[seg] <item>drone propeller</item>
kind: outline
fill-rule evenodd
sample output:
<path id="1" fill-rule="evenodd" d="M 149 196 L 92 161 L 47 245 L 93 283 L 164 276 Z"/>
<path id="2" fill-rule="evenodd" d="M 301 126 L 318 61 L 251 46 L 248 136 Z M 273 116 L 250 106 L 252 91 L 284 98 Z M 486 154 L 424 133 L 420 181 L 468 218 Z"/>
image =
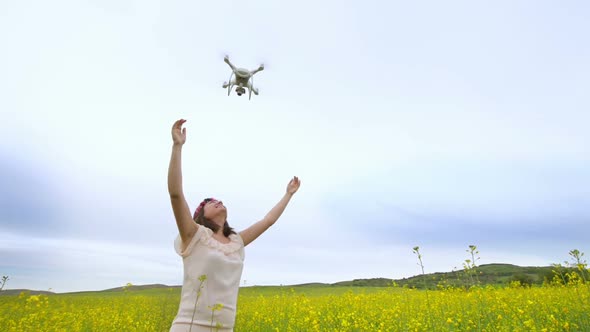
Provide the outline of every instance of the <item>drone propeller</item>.
<path id="1" fill-rule="evenodd" d="M 237 67 L 252 70 L 259 68 L 260 65 L 263 65 L 265 69 L 269 68 L 269 61 L 264 58 L 256 57 L 254 62 L 248 60 L 248 58 L 243 59 L 241 58 L 232 56 L 232 52 L 219 51 L 218 54 L 218 59 L 223 59 L 227 56 L 230 60 Z"/>
<path id="2" fill-rule="evenodd" d="M 231 56 L 232 52 L 230 52 L 227 50 L 221 50 L 217 52 L 217 58 L 221 58 L 222 59 L 226 56 L 232 57 Z"/>
<path id="3" fill-rule="evenodd" d="M 255 68 L 258 68 L 258 66 L 263 65 L 264 67 L 264 69 L 266 69 L 270 68 L 270 63 L 266 58 L 262 57 L 263 58 L 257 58 L 257 62 L 251 65 L 255 66 Z"/>

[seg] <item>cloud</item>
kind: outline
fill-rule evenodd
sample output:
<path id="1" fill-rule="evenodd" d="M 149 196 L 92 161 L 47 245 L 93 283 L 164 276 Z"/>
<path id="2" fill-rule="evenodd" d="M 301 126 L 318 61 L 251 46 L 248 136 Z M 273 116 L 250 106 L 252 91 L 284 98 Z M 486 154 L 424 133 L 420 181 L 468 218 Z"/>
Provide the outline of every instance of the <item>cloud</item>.
<path id="1" fill-rule="evenodd" d="M 532 16 L 527 5 L 502 4 L 459 6 L 437 5 L 427 12 L 419 5 L 404 3 L 346 4 L 333 2 L 308 12 L 306 4 L 270 2 L 244 6 L 222 2 L 208 3 L 40 3 L 33 7 L 11 4 L 3 7 L 0 29 L 14 32 L 2 37 L 6 52 L 0 53 L 0 109 L 3 113 L 0 134 L 0 229 L 4 232 L 2 254 L 10 258 L 2 268 L 14 275 L 13 286 L 65 289 L 98 289 L 133 282 L 180 282 L 181 271 L 171 245 L 177 232 L 166 190 L 166 177 L 170 151 L 170 126 L 177 118 L 188 118 L 188 139 L 183 156 L 185 194 L 192 209 L 205 196 L 221 197 L 230 208 L 230 224 L 240 230 L 261 218 L 278 201 L 290 176 L 299 175 L 304 184 L 282 218 L 248 250 L 244 278 L 258 284 L 341 280 L 366 276 L 407 276 L 418 272 L 410 248 L 420 244 L 436 269 L 449 270 L 470 243 L 480 244 L 486 259 L 524 264 L 559 261 L 570 245 L 582 245 L 588 218 L 590 175 L 587 99 L 588 47 L 579 41 L 587 24 L 582 10 L 572 11 L 572 7 L 540 5 Z M 256 82 L 262 93 L 249 102 L 220 89 L 229 72 L 221 57 L 226 51 L 239 66 L 268 65 Z M 250 35 L 238 33 L 246 23 Z M 304 15 L 307 25 L 297 24 Z"/>
<path id="2" fill-rule="evenodd" d="M 60 221 L 64 214 L 63 197 L 63 191 L 55 180 L 55 173 L 37 160 L 28 160 L 12 154 L 0 152 L 0 182 L 2 187 L 0 191 L 0 227 L 15 230 L 25 230 L 31 234 L 50 233 L 57 233 L 61 231 L 63 226 Z"/>
<path id="3" fill-rule="evenodd" d="M 499 161 L 482 163 L 472 160 L 468 162 L 425 161 L 394 168 L 388 172 L 364 175 L 353 181 L 342 183 L 333 195 L 323 197 L 327 219 L 334 222 L 333 227 L 340 227 L 339 232 L 348 234 L 354 232 L 358 238 L 378 244 L 404 244 L 408 246 L 424 244 L 441 248 L 457 248 L 475 244 L 498 250 L 535 254 L 554 259 L 559 252 L 564 253 L 575 247 L 585 247 L 585 233 L 590 232 L 590 215 L 586 207 L 590 204 L 587 188 L 590 184 L 590 174 L 586 162 L 568 161 L 548 163 Z"/>
<path id="4" fill-rule="evenodd" d="M 129 282 L 136 284 L 161 283 L 176 285 L 182 282 L 182 262 L 172 249 L 173 238 L 169 240 L 169 247 L 159 247 L 155 245 L 142 245 L 117 241 L 96 240 L 80 237 L 71 238 L 67 237 L 34 236 L 22 233 L 12 233 L 2 229 L 0 252 L 4 260 L 0 266 L 3 272 L 11 277 L 10 288 L 31 288 L 31 279 L 38 290 L 51 288 L 56 292 L 91 290 L 98 290 L 121 286 Z"/>

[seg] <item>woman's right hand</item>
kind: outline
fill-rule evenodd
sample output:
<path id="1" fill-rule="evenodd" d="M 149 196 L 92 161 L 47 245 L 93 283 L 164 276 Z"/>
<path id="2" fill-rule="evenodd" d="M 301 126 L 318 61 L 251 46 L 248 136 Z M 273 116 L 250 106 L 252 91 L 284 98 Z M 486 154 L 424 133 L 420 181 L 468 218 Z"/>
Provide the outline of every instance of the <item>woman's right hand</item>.
<path id="1" fill-rule="evenodd" d="M 188 120 L 180 119 L 175 122 L 172 128 L 172 136 L 174 144 L 175 145 L 182 145 L 185 143 L 186 139 L 186 128 L 182 128 L 182 125 Z"/>

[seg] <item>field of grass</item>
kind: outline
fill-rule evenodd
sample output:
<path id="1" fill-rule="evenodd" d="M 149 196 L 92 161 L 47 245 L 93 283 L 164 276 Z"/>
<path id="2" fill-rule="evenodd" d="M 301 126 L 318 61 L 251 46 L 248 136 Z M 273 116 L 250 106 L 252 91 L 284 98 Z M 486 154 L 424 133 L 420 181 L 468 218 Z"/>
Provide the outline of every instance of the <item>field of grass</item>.
<path id="1" fill-rule="evenodd" d="M 414 248 L 422 271 L 422 275 L 405 280 L 404 286 L 392 282 L 381 287 L 329 285 L 316 284 L 300 286 L 245 287 L 240 289 L 235 332 L 277 331 L 476 331 L 542 331 L 590 331 L 590 271 L 579 250 L 569 251 L 573 261 L 565 266 L 556 263 L 551 269 L 552 280 L 547 279 L 547 271 L 534 268 L 516 271 L 514 266 L 501 265 L 475 266 L 477 251 L 476 246 L 469 246 L 470 259 L 465 260 L 464 268 L 460 273 L 425 275 L 419 246 Z M 33 294 L 25 293 L 0 296 L 0 332 L 39 331 L 168 331 L 177 311 L 180 297 L 180 287 L 169 288 L 129 285 L 123 288 L 105 291 L 62 294 Z M 534 275 L 545 276 L 542 285 L 534 281 Z M 383 284 L 387 278 L 362 282 Z M 511 275 L 509 284 L 498 282 Z"/>
<path id="2" fill-rule="evenodd" d="M 462 288 L 451 288 L 427 291 L 398 287 L 249 287 L 240 289 L 237 319 L 235 331 L 491 331 L 590 331 L 590 285 L 578 283 L 568 285 L 537 287 L 476 287 L 469 290 Z M 152 289 L 121 292 L 95 292 L 72 294 L 0 296 L 0 331 L 167 331 L 178 307 L 179 289 Z"/>

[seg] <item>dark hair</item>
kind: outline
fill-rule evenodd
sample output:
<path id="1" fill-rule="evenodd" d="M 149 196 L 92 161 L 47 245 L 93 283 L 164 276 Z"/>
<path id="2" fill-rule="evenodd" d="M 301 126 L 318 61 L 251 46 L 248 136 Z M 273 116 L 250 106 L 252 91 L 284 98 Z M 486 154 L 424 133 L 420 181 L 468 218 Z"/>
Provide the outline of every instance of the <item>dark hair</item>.
<path id="1" fill-rule="evenodd" d="M 212 200 L 211 198 L 207 198 L 200 204 L 203 204 L 203 208 L 200 209 L 197 214 L 194 218 L 194 221 L 198 224 L 206 227 L 212 230 L 214 233 L 217 232 L 220 226 L 214 222 L 204 216 L 204 204 Z M 224 236 L 228 237 L 232 234 L 236 234 L 235 229 L 231 228 L 226 220 L 223 226 L 223 232 Z"/>

